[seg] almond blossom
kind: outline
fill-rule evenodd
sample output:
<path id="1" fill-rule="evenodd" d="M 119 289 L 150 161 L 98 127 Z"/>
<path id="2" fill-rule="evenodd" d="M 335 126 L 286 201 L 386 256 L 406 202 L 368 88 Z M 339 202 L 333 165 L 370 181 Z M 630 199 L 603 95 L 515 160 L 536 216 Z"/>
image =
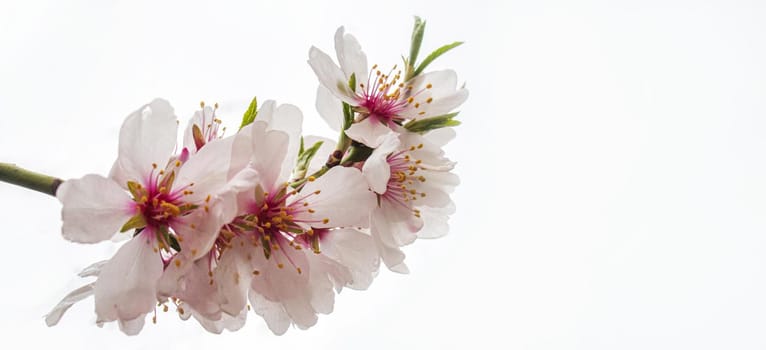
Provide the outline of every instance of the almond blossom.
<path id="1" fill-rule="evenodd" d="M 308 62 L 321 83 L 319 95 L 331 95 L 353 107 L 358 116 L 352 126 L 344 131 L 349 137 L 372 148 L 378 147 L 386 136 L 406 121 L 411 121 L 444 115 L 461 105 L 466 100 L 468 93 L 467 89 L 457 87 L 457 74 L 452 70 L 444 70 L 427 73 L 405 81 L 396 66 L 387 71 L 379 69 L 375 64 L 368 70 L 367 59 L 358 42 L 351 34 L 346 34 L 344 28 L 340 26 L 335 35 L 335 49 L 339 66 L 333 62 L 329 55 L 314 47 L 310 49 Z M 331 126 L 337 126 L 340 115 L 319 112 Z"/>
<path id="2" fill-rule="evenodd" d="M 293 189 L 288 181 L 294 157 L 287 156 L 298 147 L 297 130 L 302 119 L 297 108 L 288 105 L 278 106 L 268 101 L 258 112 L 258 120 L 240 132 L 238 144 L 249 144 L 250 149 L 240 149 L 260 176 L 253 186 L 239 195 L 240 215 L 223 227 L 209 256 L 206 286 L 199 286 L 199 273 L 185 285 L 189 291 L 205 291 L 210 296 L 196 301 L 181 297 L 197 319 L 209 330 L 220 331 L 222 321 L 241 315 L 249 300 L 253 310 L 264 318 L 273 333 L 283 334 L 292 323 L 301 328 L 308 328 L 317 322 L 317 313 L 331 313 L 335 292 L 345 286 L 360 289 L 367 288 L 377 270 L 378 257 L 371 236 L 351 228 L 366 226 L 369 221 L 369 211 L 374 205 L 374 197 L 360 171 L 356 169 L 337 167 L 318 178 L 310 178 L 301 189 Z"/>
<path id="3" fill-rule="evenodd" d="M 142 328 L 146 314 L 153 310 L 156 299 L 158 281 L 174 256 L 183 248 L 187 255 L 204 254 L 212 245 L 217 230 L 231 219 L 232 208 L 227 208 L 224 191 L 227 180 L 228 159 L 220 156 L 230 153 L 231 142 L 211 142 L 192 157 L 186 149 L 177 156 L 172 156 L 175 146 L 177 123 L 172 107 L 165 100 L 154 100 L 127 117 L 120 131 L 119 154 L 108 178 L 97 175 L 89 175 L 64 182 L 56 194 L 62 204 L 63 236 L 75 242 L 93 243 L 109 239 L 116 235 L 130 238 L 101 269 L 93 288 L 98 324 L 117 320 L 125 333 L 135 334 Z M 179 266 L 185 261 L 176 258 L 173 265 Z"/>
<path id="4" fill-rule="evenodd" d="M 371 189 L 378 194 L 379 204 L 371 213 L 371 231 L 383 261 L 394 272 L 407 273 L 408 269 L 404 261 L 405 255 L 399 248 L 411 243 L 418 237 L 431 238 L 440 237 L 448 232 L 447 218 L 455 209 L 449 195 L 460 181 L 451 171 L 455 164 L 445 157 L 442 148 L 454 135 L 454 131 L 445 128 L 433 131 L 425 135 L 403 131 L 398 136 L 392 135 L 387 136 L 380 147 L 375 150 L 365 162 L 362 169 Z"/>

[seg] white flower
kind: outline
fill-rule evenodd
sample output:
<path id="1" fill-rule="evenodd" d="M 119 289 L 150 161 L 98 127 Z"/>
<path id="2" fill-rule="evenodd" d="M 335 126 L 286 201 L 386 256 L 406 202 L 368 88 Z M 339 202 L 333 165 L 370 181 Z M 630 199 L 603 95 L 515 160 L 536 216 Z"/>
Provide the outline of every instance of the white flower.
<path id="1" fill-rule="evenodd" d="M 236 203 L 224 204 L 225 190 L 232 142 L 221 140 L 209 143 L 192 157 L 187 151 L 176 157 L 172 156 L 176 141 L 177 122 L 168 101 L 154 100 L 127 117 L 120 131 L 119 154 L 108 179 L 98 175 L 90 175 L 64 182 L 56 195 L 62 203 L 63 237 L 76 242 L 92 243 L 108 239 L 116 234 L 130 238 L 101 269 L 93 288 L 98 324 L 117 320 L 125 333 L 135 334 L 142 328 L 146 314 L 153 309 L 157 299 L 157 283 L 180 247 L 189 259 L 207 252 L 212 245 L 219 227 L 231 219 L 234 209 L 226 208 Z M 177 257 L 173 264 L 177 269 L 185 261 Z"/>
<path id="2" fill-rule="evenodd" d="M 441 147 L 454 137 L 454 130 L 447 128 L 432 131 L 424 136 L 403 131 L 398 137 L 390 134 L 365 162 L 362 169 L 371 189 L 378 193 L 379 205 L 371 214 L 371 232 L 383 261 L 391 270 L 402 273 L 407 273 L 408 269 L 404 262 L 405 256 L 400 247 L 410 244 L 417 238 L 436 238 L 448 232 L 447 217 L 455 210 L 449 195 L 459 182 L 458 177 L 450 172 L 455 164 L 445 157 Z"/>
<path id="3" fill-rule="evenodd" d="M 298 147 L 302 116 L 297 108 L 287 105 L 277 106 L 269 101 L 258 111 L 258 119 L 239 133 L 234 148 L 242 154 L 235 155 L 232 164 L 246 164 L 258 173 L 258 181 L 239 195 L 239 216 L 222 228 L 206 266 L 211 266 L 210 279 L 203 282 L 214 288 L 219 309 L 212 308 L 207 312 L 200 312 L 201 305 L 190 304 L 194 316 L 204 324 L 221 322 L 229 317 L 239 317 L 249 301 L 254 311 L 265 319 L 270 329 L 277 334 L 283 334 L 292 323 L 302 329 L 315 325 L 318 314 L 331 312 L 334 300 L 334 290 L 345 286 L 361 289 L 366 288 L 377 270 L 378 257 L 371 236 L 349 228 L 368 226 L 369 213 L 376 200 L 358 169 L 336 167 L 317 179 L 310 178 L 300 190 L 293 189 L 288 182 Z M 249 163 L 238 158 L 247 157 Z M 328 249 L 325 255 L 321 249 Z"/>
<path id="4" fill-rule="evenodd" d="M 457 88 L 457 74 L 451 70 L 435 71 L 418 76 L 406 82 L 395 66 L 387 73 L 378 69 L 377 64 L 367 71 L 367 59 L 358 42 L 351 34 L 345 34 L 342 26 L 335 33 L 335 44 L 336 54 L 340 67 L 334 63 L 328 55 L 313 46 L 310 50 L 308 62 L 319 79 L 321 85 L 318 92 L 317 108 L 331 127 L 339 129 L 340 121 L 342 117 L 335 103 L 327 101 L 327 97 L 332 96 L 352 106 L 359 116 L 353 125 L 345 131 L 349 137 L 370 147 L 375 148 L 379 146 L 387 134 L 406 121 L 438 116 L 448 113 L 463 103 L 469 94 L 465 88 Z M 353 74 L 355 86 L 348 86 Z"/>

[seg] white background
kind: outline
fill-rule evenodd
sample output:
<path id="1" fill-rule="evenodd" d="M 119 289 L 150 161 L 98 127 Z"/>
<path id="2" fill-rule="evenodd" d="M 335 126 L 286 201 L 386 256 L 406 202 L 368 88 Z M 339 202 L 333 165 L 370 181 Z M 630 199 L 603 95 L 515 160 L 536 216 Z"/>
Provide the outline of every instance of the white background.
<path id="1" fill-rule="evenodd" d="M 328 133 L 312 106 L 317 81 L 305 61 L 311 44 L 331 52 L 333 31 L 341 24 L 358 37 L 371 62 L 392 66 L 407 49 L 413 14 L 428 19 L 424 51 L 458 39 L 467 43 L 437 61 L 432 68 L 454 68 L 472 93 L 462 110 L 458 137 L 447 149 L 463 182 L 454 195 L 458 208 L 449 237 L 434 241 L 420 241 L 407 249 L 411 275 L 397 275 L 384 270 L 368 292 L 345 291 L 337 298 L 336 309 L 308 331 L 292 329 L 283 337 L 273 336 L 253 313 L 244 330 L 217 336 L 204 333 L 193 321 L 182 322 L 172 313 L 162 314 L 137 337 L 126 337 L 113 326 L 95 327 L 92 298 L 74 307 L 55 328 L 46 328 L 42 316 L 67 292 L 82 283 L 74 274 L 89 263 L 111 255 L 113 244 L 77 245 L 60 238 L 59 201 L 18 187 L 0 183 L 0 215 L 2 243 L 0 289 L 0 341 L 9 348 L 221 348 L 446 349 L 450 348 L 561 349 L 757 349 L 766 347 L 766 89 L 766 7 L 758 1 L 602 1 L 566 2 L 464 1 L 306 2 L 178 3 L 5 1 L 0 4 L 0 159 L 68 179 L 90 173 L 106 174 L 116 155 L 117 135 L 123 116 L 157 96 L 169 99 L 182 119 L 190 116 L 200 100 L 221 103 L 220 116 L 233 127 L 252 95 L 300 105 L 305 115 L 304 131 Z"/>

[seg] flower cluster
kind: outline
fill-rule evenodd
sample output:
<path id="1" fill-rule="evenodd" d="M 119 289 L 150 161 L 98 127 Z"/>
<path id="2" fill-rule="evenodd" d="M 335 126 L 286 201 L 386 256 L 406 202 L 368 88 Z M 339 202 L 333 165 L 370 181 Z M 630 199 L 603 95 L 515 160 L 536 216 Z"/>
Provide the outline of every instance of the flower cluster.
<path id="1" fill-rule="evenodd" d="M 336 61 L 315 47 L 310 49 L 308 62 L 320 81 L 316 106 L 319 113 L 340 136 L 337 142 L 314 136 L 302 136 L 302 112 L 295 106 L 267 101 L 259 107 L 255 99 L 245 113 L 239 131 L 226 137 L 215 107 L 203 105 L 190 119 L 181 145 L 176 145 L 178 121 L 170 104 L 158 98 L 127 116 L 120 131 L 118 156 L 108 177 L 89 175 L 64 182 L 56 193 L 62 204 L 63 236 L 70 241 L 85 243 L 126 240 L 111 259 L 90 265 L 79 276 L 97 278 L 67 295 L 46 317 L 47 325 L 55 325 L 71 305 L 93 295 L 98 326 L 115 320 L 126 334 L 138 334 L 148 315 L 173 308 L 185 320 L 192 317 L 211 333 L 242 328 L 250 309 L 262 317 L 274 334 L 283 334 L 292 324 L 303 330 L 316 324 L 318 315 L 332 312 L 335 294 L 346 288 L 365 290 L 377 275 L 381 260 L 391 271 L 407 273 L 402 247 L 420 238 L 433 238 L 447 234 L 447 219 L 455 209 L 449 195 L 459 181 L 442 148 L 454 137 L 455 109 L 467 99 L 467 89 L 458 86 L 454 70 L 423 72 L 427 65 L 459 42 L 441 47 L 416 66 L 425 23 L 416 18 L 410 55 L 403 64 L 404 73 L 395 66 L 385 71 L 369 65 L 358 41 L 341 27 L 335 34 Z"/>

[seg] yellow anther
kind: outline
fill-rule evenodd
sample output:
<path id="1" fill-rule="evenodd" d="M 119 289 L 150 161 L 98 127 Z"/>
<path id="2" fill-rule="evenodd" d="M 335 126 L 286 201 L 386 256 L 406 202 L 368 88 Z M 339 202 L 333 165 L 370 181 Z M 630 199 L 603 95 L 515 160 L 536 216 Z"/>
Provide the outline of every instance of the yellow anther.
<path id="1" fill-rule="evenodd" d="M 323 224 L 328 224 L 329 222 L 329 218 L 325 218 L 322 220 Z"/>
<path id="2" fill-rule="evenodd" d="M 176 206 L 170 203 L 164 202 L 159 206 L 167 213 L 173 216 L 178 216 L 180 213 L 180 209 Z"/>
<path id="3" fill-rule="evenodd" d="M 190 227 L 193 229 L 196 229 L 196 225 L 193 223 L 191 225 L 190 223 Z"/>
<path id="4" fill-rule="evenodd" d="M 431 89 L 433 87 L 431 83 L 427 84 L 426 87 L 427 89 Z"/>
<path id="5" fill-rule="evenodd" d="M 181 261 L 177 259 L 174 262 L 174 263 L 176 267 L 180 267 L 181 265 Z"/>
<path id="6" fill-rule="evenodd" d="M 314 230 L 312 229 L 307 229 L 309 230 L 305 231 L 309 236 L 313 236 L 314 232 Z"/>
<path id="7" fill-rule="evenodd" d="M 407 103 L 412 103 L 414 101 L 414 97 L 410 97 L 407 99 Z"/>
<path id="8" fill-rule="evenodd" d="M 312 182 L 316 180 L 316 177 L 312 176 L 309 176 L 308 179 L 309 182 Z"/>
<path id="9" fill-rule="evenodd" d="M 198 251 L 196 250 L 198 249 L 191 249 L 191 251 L 192 257 L 196 256 Z"/>
<path id="10" fill-rule="evenodd" d="M 300 267 L 298 267 L 296 268 L 296 269 L 299 275 L 300 273 L 301 275 L 302 271 Z"/>
<path id="11" fill-rule="evenodd" d="M 169 308 L 168 307 L 167 305 L 163 305 L 163 312 L 167 312 Z"/>
<path id="12" fill-rule="evenodd" d="M 185 312 L 185 310 L 181 307 L 179 306 L 177 309 L 177 310 L 179 313 L 179 314 L 183 315 Z"/>
<path id="13" fill-rule="evenodd" d="M 415 103 L 414 107 L 417 108 L 419 108 L 420 104 L 421 103 Z"/>
<path id="14" fill-rule="evenodd" d="M 315 213 L 315 210 L 309 208 L 308 211 L 310 213 Z"/>
<path id="15" fill-rule="evenodd" d="M 252 274 L 256 276 L 260 274 L 260 271 L 256 270 L 254 270 L 253 269 Z"/>
<path id="16" fill-rule="evenodd" d="M 207 213 L 209 212 L 209 208 L 206 204 L 204 207 L 204 211 Z"/>
<path id="17" fill-rule="evenodd" d="M 208 194 L 205 200 L 206 203 L 209 203 L 211 198 L 211 197 L 210 193 L 209 196 Z"/>
<path id="18" fill-rule="evenodd" d="M 204 101 L 200 101 L 200 107 L 203 108 L 204 108 L 205 104 L 205 102 Z"/>
<path id="19" fill-rule="evenodd" d="M 431 103 L 433 100 L 432 96 L 431 98 L 430 96 L 426 101 L 427 103 Z"/>
<path id="20" fill-rule="evenodd" d="M 178 159 L 175 163 L 176 168 L 177 167 L 180 167 L 181 163 Z"/>
<path id="21" fill-rule="evenodd" d="M 157 168 L 157 164 L 156 163 L 152 163 L 152 166 L 155 170 Z"/>
<path id="22" fill-rule="evenodd" d="M 277 267 L 281 269 L 285 266 L 281 263 L 278 263 L 277 266 Z"/>
<path id="23" fill-rule="evenodd" d="M 318 190 L 314 191 L 315 196 L 316 195 L 319 195 L 321 192 L 321 190 Z"/>

